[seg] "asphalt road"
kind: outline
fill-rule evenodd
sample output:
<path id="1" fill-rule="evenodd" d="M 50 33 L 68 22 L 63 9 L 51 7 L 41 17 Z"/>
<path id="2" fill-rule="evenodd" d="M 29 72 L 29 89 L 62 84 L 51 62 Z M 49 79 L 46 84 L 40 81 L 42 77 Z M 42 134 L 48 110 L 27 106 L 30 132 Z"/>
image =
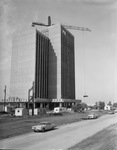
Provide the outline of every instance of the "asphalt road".
<path id="1" fill-rule="evenodd" d="M 74 123 L 61 126 L 58 127 L 54 130 L 48 131 L 43 133 L 39 132 L 40 133 L 35 133 L 32 131 L 31 133 L 18 136 L 3 140 L 0 140 L 0 148 L 3 149 L 18 149 L 23 150 L 21 149 L 34 150 L 65 150 L 70 147 L 81 141 L 86 138 L 111 125 L 112 124 L 117 123 L 117 113 L 113 115 L 106 115 L 94 120 L 86 120 L 79 122 Z"/>

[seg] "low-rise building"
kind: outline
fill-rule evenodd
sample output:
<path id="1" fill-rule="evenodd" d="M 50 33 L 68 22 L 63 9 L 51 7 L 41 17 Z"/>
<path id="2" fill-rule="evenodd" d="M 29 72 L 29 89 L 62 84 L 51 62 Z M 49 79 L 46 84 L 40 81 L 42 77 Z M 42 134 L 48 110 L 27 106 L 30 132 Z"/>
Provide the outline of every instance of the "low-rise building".
<path id="1" fill-rule="evenodd" d="M 24 108 L 16 108 L 15 111 L 15 116 L 23 116 L 28 114 L 27 110 Z"/>

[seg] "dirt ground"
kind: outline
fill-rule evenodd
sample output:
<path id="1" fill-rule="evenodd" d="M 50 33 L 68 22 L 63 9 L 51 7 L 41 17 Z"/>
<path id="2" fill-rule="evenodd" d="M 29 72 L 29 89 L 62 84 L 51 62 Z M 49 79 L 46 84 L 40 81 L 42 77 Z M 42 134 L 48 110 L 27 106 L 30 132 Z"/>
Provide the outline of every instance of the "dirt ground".
<path id="1" fill-rule="evenodd" d="M 19 135 L 33 131 L 31 129 L 33 125 L 37 125 L 40 122 L 48 121 L 57 125 L 57 126 L 60 125 L 74 122 L 79 121 L 81 121 L 83 117 L 86 117 L 87 113 L 83 113 L 79 114 L 75 113 L 69 113 L 71 114 L 67 113 L 69 114 L 64 114 L 61 116 L 30 116 L 26 118 L 24 117 L 4 117 L 1 119 L 0 120 L 0 140 L 6 138 L 12 137 L 18 135 Z"/>
<path id="2" fill-rule="evenodd" d="M 43 133 L 41 132 L 36 133 L 32 131 L 32 132 L 18 136 L 13 137 L 2 140 L 0 140 L 0 147 L 4 149 L 14 149 L 37 150 L 66 150 L 87 138 L 88 140 L 89 141 L 85 140 L 86 142 L 80 144 L 80 146 L 76 147 L 76 150 L 115 150 L 116 146 L 116 138 L 113 137 L 117 134 L 114 130 L 115 129 L 116 131 L 117 126 L 112 126 L 115 128 L 110 127 L 108 130 L 107 126 L 108 127 L 111 125 L 117 124 L 117 115 L 115 114 L 112 115 L 108 114 L 95 119 L 88 119 L 81 121 L 79 121 L 72 123 L 65 124 L 61 126 L 57 126 L 54 130 L 48 131 Z M 58 119 L 55 117 L 60 123 L 60 116 Z M 73 115 L 71 115 L 71 118 L 76 117 Z M 63 119 L 65 120 L 65 118 L 63 115 Z M 67 117 L 70 118 L 69 114 Z M 94 137 L 93 135 L 98 135 Z M 101 134 L 96 134 L 96 133 L 100 133 Z"/>
<path id="3" fill-rule="evenodd" d="M 97 133 L 91 137 L 88 138 L 79 143 L 71 148 L 68 149 L 71 150 L 117 150 L 117 124 L 113 124 L 115 125 L 112 125 L 105 129 Z"/>

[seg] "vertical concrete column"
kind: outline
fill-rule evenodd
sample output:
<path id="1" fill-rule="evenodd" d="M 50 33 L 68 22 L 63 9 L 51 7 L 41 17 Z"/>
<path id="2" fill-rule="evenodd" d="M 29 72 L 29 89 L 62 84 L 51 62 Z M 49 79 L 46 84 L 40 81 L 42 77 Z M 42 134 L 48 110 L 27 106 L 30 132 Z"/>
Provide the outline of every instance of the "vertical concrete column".
<path id="1" fill-rule="evenodd" d="M 34 102 L 34 110 L 36 105 Z"/>
<path id="2" fill-rule="evenodd" d="M 70 103 L 70 107 L 74 106 L 73 105 L 73 103 Z"/>
<path id="3" fill-rule="evenodd" d="M 46 106 L 47 109 L 49 109 L 49 103 L 47 103 Z"/>
<path id="4" fill-rule="evenodd" d="M 22 103 L 20 103 L 19 105 L 20 109 L 22 107 Z"/>
<path id="5" fill-rule="evenodd" d="M 66 103 L 64 103 L 64 107 L 66 107 Z"/>
<path id="6" fill-rule="evenodd" d="M 43 103 L 40 103 L 40 108 L 43 108 Z"/>
<path id="7" fill-rule="evenodd" d="M 67 103 L 65 103 L 65 107 L 67 108 Z"/>
<path id="8" fill-rule="evenodd" d="M 59 107 L 62 107 L 62 103 L 59 103 Z"/>

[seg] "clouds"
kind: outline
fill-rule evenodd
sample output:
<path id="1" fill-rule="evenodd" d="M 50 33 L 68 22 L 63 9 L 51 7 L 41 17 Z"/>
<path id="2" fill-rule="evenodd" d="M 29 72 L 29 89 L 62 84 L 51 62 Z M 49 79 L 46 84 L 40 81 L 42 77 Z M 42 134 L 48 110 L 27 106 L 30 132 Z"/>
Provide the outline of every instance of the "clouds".
<path id="1" fill-rule="evenodd" d="M 23 6 L 23 2 L 20 9 L 18 4 L 15 3 L 17 2 L 10 0 L 0 0 L 0 98 L 1 100 L 1 95 L 3 95 L 3 89 L 5 84 L 8 88 L 9 90 L 10 75 L 11 61 L 12 43 L 13 34 L 14 34 L 24 27 L 27 22 L 28 22 L 29 14 L 28 10 L 27 10 L 22 7 Z M 38 13 L 37 11 L 33 11 L 32 14 L 34 19 L 38 19 L 39 14 Z M 31 17 L 32 19 L 32 16 Z"/>
<path id="2" fill-rule="evenodd" d="M 6 0 L 8 1 L 0 1 L 1 10 L 0 21 L 0 27 L 1 25 L 0 32 L 0 44 L 1 42 L 0 47 L 0 60 L 3 61 L 4 61 L 5 57 L 10 54 L 9 53 L 9 52 L 11 48 L 11 37 L 14 29 L 10 26 L 12 26 L 12 21 L 11 21 L 13 17 L 12 18 L 13 11 L 14 13 L 14 8 L 10 0 Z"/>
<path id="3" fill-rule="evenodd" d="M 13 25 L 13 22 L 15 14 L 16 14 L 15 7 L 11 0 L 4 0 L 0 1 L 0 95 L 2 95 L 2 89 L 3 89 L 5 84 L 8 85 L 9 85 L 10 77 L 10 73 L 9 75 L 10 69 L 11 52 L 12 46 L 12 35 L 15 29 L 12 25 Z"/>
<path id="4" fill-rule="evenodd" d="M 95 5 L 108 5 L 113 4 L 117 2 L 116 0 L 80 0 L 84 2 L 82 3 L 85 3 Z"/>
<path id="5" fill-rule="evenodd" d="M 63 0 L 65 1 L 61 0 L 54 0 L 54 2 L 60 3 L 64 3 L 62 2 L 67 3 L 83 3 L 84 5 L 84 3 L 88 4 L 97 5 L 109 5 L 117 2 L 117 0 Z M 51 0 L 45 0 L 45 2 L 49 2 L 48 3 L 53 1 Z"/>

